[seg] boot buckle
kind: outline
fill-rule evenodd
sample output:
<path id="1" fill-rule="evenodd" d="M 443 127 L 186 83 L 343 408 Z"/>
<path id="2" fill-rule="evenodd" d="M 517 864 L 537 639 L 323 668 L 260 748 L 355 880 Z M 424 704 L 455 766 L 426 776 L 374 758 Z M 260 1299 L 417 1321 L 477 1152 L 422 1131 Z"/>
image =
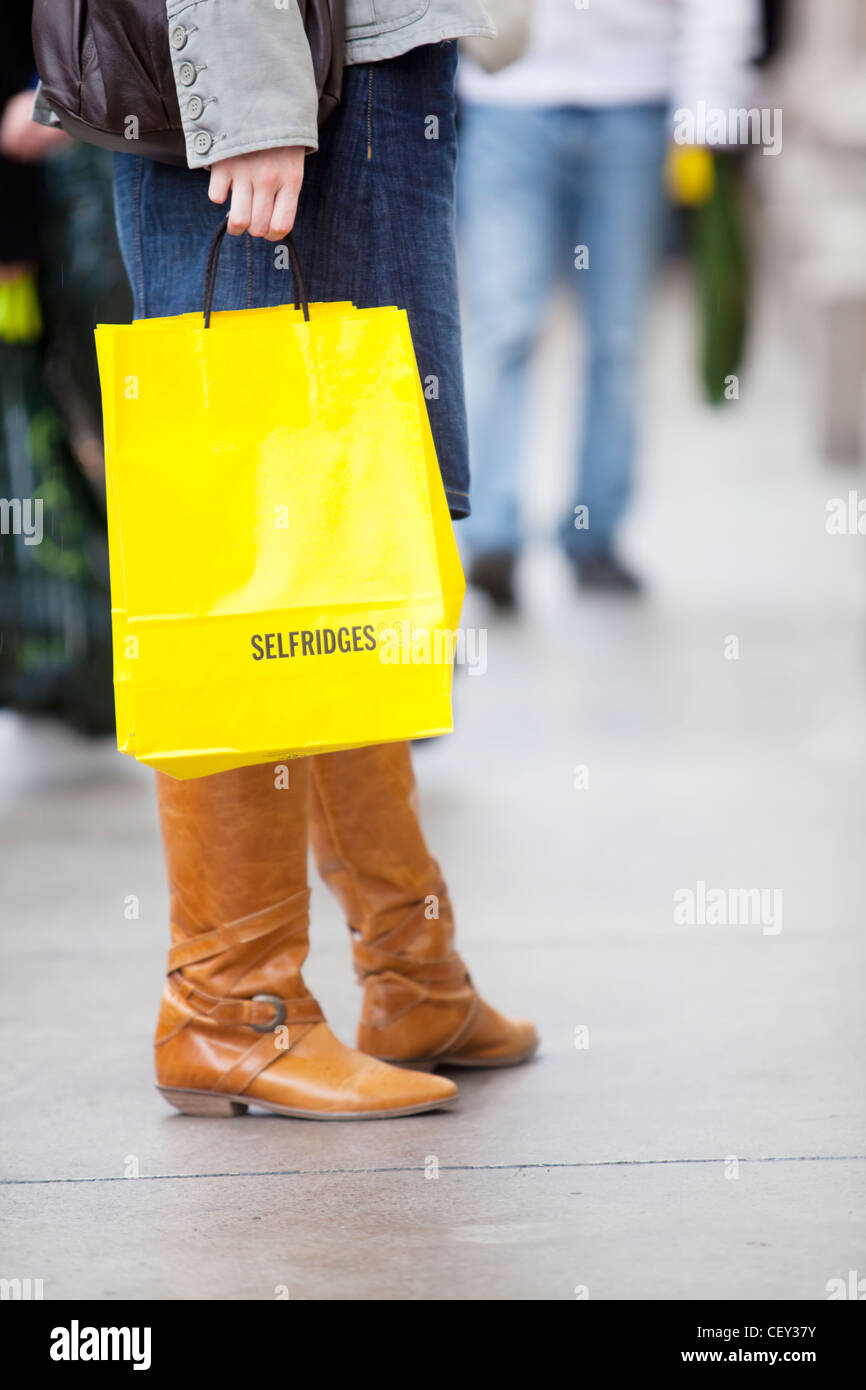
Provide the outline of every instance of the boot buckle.
<path id="1" fill-rule="evenodd" d="M 259 1024 L 251 1022 L 249 1026 L 255 1031 L 261 1033 L 273 1032 L 285 1022 L 287 1014 L 285 1002 L 279 997 L 271 994 L 261 993 L 252 997 L 252 1002 L 261 1002 L 269 1004 L 274 1007 L 274 1015 L 273 1019 L 263 1024 Z"/>

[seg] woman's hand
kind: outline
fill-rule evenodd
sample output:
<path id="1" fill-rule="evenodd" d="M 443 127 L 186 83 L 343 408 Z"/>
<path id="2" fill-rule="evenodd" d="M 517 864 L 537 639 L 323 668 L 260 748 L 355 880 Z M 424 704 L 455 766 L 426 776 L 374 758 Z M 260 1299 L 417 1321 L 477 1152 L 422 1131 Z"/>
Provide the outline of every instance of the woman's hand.
<path id="1" fill-rule="evenodd" d="M 305 151 L 303 146 L 288 146 L 252 152 L 212 163 L 209 190 L 209 199 L 221 205 L 232 191 L 227 230 L 233 236 L 247 231 L 254 236 L 277 242 L 292 230 L 302 183 Z"/>

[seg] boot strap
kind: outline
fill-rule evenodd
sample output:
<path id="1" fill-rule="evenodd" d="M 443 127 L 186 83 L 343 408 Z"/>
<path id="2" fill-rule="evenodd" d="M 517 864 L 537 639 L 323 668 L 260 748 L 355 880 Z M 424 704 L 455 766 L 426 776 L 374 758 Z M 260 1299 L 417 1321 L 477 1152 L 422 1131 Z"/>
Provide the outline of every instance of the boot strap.
<path id="1" fill-rule="evenodd" d="M 423 982 L 411 980 L 417 994 L 395 1018 L 404 1016 L 420 1005 L 428 1002 L 448 1004 L 466 1004 L 466 1010 L 455 1030 L 427 1055 L 433 1057 L 445 1055 L 457 1050 L 471 1033 L 475 1025 L 481 1004 L 480 998 L 464 968 L 464 986 L 456 991 L 426 986 Z M 384 979 L 388 976 L 400 982 L 405 982 L 409 977 L 403 970 L 382 972 L 374 978 Z"/>
<path id="2" fill-rule="evenodd" d="M 306 888 L 261 912 L 224 924 L 208 932 L 198 934 L 171 946 L 168 953 L 168 973 L 172 974 L 186 966 L 199 963 L 234 947 L 280 931 L 281 935 L 276 942 L 291 935 L 301 926 L 307 926 L 310 890 Z"/>
<path id="3" fill-rule="evenodd" d="M 174 975 L 171 980 L 172 992 L 181 996 L 187 1005 L 198 1015 L 226 1026 L 249 1026 L 254 1032 L 271 1033 L 284 1025 L 312 1024 L 323 1020 L 324 1016 L 318 1002 L 311 995 L 289 998 L 268 994 L 259 994 L 247 999 L 224 996 L 213 996 L 193 985 L 183 975 Z"/>
<path id="4" fill-rule="evenodd" d="M 464 1041 L 470 1034 L 475 1025 L 481 1002 L 477 992 L 473 989 L 470 1004 L 467 1013 L 460 1026 L 451 1037 L 442 1042 L 438 1048 L 434 1049 L 433 1056 L 441 1056 L 458 1050 Z"/>
<path id="5" fill-rule="evenodd" d="M 471 982 L 464 963 L 458 954 L 452 953 L 447 959 L 430 961 L 419 960 L 358 941 L 353 941 L 353 958 L 359 980 L 363 983 L 368 976 L 390 973 L 429 988 L 430 992 L 472 990 Z"/>

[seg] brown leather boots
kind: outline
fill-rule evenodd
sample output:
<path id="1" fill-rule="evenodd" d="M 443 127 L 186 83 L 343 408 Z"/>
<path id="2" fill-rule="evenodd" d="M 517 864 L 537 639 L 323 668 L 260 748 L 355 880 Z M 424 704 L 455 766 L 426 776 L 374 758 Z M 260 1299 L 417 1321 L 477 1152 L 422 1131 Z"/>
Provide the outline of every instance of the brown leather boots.
<path id="1" fill-rule="evenodd" d="M 506 1066 L 527 1060 L 538 1046 L 533 1024 L 504 1017 L 481 1000 L 459 955 L 455 952 L 453 912 L 439 865 L 429 855 L 418 818 L 418 800 L 409 747 L 402 743 L 318 756 L 313 761 L 310 835 L 319 873 L 342 905 L 351 933 L 356 971 L 365 991 L 357 1045 L 365 1052 L 405 1065 L 428 1068 L 438 1065 L 482 1067 Z"/>
<path id="2" fill-rule="evenodd" d="M 524 1060 L 536 1049 L 533 1026 L 504 1018 L 481 1001 L 452 945 L 453 921 L 445 887 L 420 833 L 408 746 L 392 745 L 291 761 L 288 789 L 280 786 L 271 764 L 184 782 L 157 773 L 158 796 L 171 898 L 172 946 L 156 1037 L 157 1083 L 164 1097 L 185 1113 L 219 1115 L 241 1114 L 250 1104 L 288 1115 L 321 1119 L 388 1118 L 448 1106 L 458 1095 L 453 1082 L 418 1071 L 438 1065 L 501 1066 Z M 358 1052 L 345 1046 L 332 1034 L 300 975 L 308 949 L 307 820 L 320 870 L 342 903 L 354 937 L 355 963 L 365 991 Z"/>

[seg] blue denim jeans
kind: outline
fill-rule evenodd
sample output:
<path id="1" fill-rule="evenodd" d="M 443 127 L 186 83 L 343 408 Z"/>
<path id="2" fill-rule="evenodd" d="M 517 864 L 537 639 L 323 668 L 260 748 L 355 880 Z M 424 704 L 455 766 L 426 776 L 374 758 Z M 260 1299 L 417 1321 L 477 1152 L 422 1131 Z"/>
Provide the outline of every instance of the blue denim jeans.
<path id="1" fill-rule="evenodd" d="M 294 235 L 311 300 L 351 300 L 360 308 L 396 305 L 407 310 L 437 453 L 452 517 L 468 515 L 469 472 L 457 283 L 454 217 L 456 43 L 421 46 L 398 58 L 346 68 L 341 106 L 320 132 L 320 150 L 307 158 Z M 133 292 L 135 317 L 172 315 L 201 308 L 207 250 L 213 231 L 228 211 L 207 199 L 209 175 L 124 154 L 115 159 L 115 208 L 120 244 Z M 271 306 L 292 299 L 291 273 L 270 242 L 246 236 L 226 239 L 220 259 L 214 309 Z"/>
<path id="2" fill-rule="evenodd" d="M 521 543 L 519 467 L 523 450 L 528 365 L 554 281 L 567 278 L 585 304 L 588 344 L 588 380 L 574 497 L 562 521 L 559 537 L 566 551 L 577 559 L 609 550 L 629 499 L 634 464 L 640 334 L 664 207 L 662 171 L 666 141 L 666 108 L 654 105 L 607 108 L 499 108 L 471 105 L 463 110 L 458 178 L 458 219 L 466 314 L 466 362 L 473 483 L 473 515 L 463 532 L 472 553 L 518 549 Z M 576 506 L 588 508 L 588 529 L 575 529 Z M 588 268 L 575 268 L 575 247 L 588 249 Z"/>

